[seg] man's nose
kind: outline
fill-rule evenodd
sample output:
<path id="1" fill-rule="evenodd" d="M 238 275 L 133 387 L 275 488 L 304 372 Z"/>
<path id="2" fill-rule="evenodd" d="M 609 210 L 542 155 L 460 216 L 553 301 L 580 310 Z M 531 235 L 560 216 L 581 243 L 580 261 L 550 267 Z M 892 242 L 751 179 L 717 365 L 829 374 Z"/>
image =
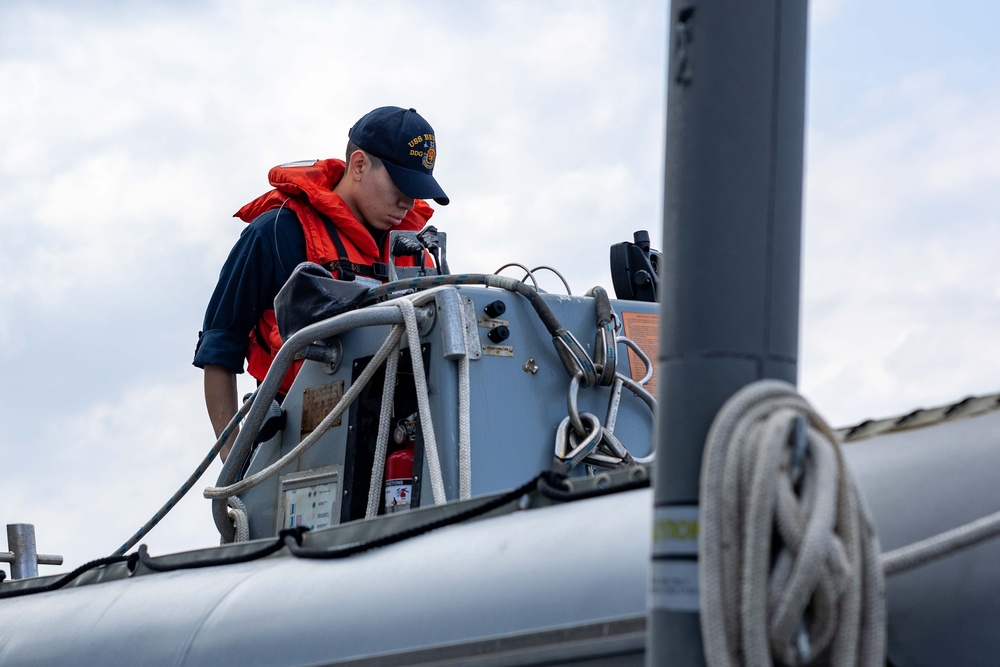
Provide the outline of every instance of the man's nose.
<path id="1" fill-rule="evenodd" d="M 408 211 L 412 210 L 414 206 L 415 199 L 400 193 L 399 205 Z"/>

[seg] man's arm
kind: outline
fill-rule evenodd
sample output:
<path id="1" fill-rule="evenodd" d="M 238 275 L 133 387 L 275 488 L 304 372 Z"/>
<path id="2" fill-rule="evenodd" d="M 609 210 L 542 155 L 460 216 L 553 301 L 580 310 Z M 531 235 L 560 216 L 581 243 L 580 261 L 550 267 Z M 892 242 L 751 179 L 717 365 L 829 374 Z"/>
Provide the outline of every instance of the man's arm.
<path id="1" fill-rule="evenodd" d="M 220 365 L 205 365 L 204 370 L 204 390 L 207 409 L 217 438 L 221 435 L 226 426 L 237 411 L 237 391 L 236 374 L 230 369 Z M 225 462 L 239 431 L 238 426 L 220 451 L 221 460 Z"/>

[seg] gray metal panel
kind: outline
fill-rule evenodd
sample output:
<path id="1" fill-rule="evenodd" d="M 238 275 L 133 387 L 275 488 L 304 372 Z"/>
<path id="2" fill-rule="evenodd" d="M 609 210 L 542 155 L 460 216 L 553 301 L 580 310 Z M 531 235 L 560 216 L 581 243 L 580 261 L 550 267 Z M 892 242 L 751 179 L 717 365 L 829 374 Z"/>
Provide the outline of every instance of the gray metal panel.
<path id="1" fill-rule="evenodd" d="M 478 288 L 462 288 L 462 294 L 472 296 L 480 314 L 486 304 L 499 297 L 507 304 L 507 311 L 503 317 L 510 322 L 510 336 L 503 344 L 513 348 L 513 357 L 484 356 L 470 364 L 472 393 L 473 495 L 479 495 L 512 488 L 552 465 L 555 430 L 567 414 L 567 399 L 570 377 L 556 354 L 551 338 L 526 300 L 516 295 Z M 543 295 L 543 299 L 566 329 L 571 330 L 589 354 L 594 355 L 596 313 L 593 298 Z M 654 417 L 644 403 L 624 392 L 616 434 L 637 455 L 648 454 Z M 604 423 L 610 392 L 609 388 L 590 388 L 579 391 L 580 410 L 594 412 Z M 656 313 L 656 304 L 616 301 L 612 304 L 619 313 L 624 311 Z M 530 357 L 536 361 L 539 370 L 533 375 L 522 368 Z M 622 372 L 628 372 L 628 359 L 622 350 L 620 363 Z M 487 329 L 481 329 L 483 345 L 491 345 L 486 336 Z M 445 455 L 453 460 L 457 458 L 456 450 Z M 457 435 L 457 421 L 451 427 Z"/>
<path id="2" fill-rule="evenodd" d="M 459 288 L 461 296 L 471 299 L 479 316 L 487 304 L 500 298 L 508 309 L 502 317 L 509 324 L 510 336 L 502 345 L 512 349 L 512 356 L 483 355 L 470 361 L 471 390 L 472 492 L 474 497 L 516 487 L 552 464 L 556 428 L 567 415 L 567 399 L 570 377 L 555 352 L 551 337 L 526 299 L 512 292 L 475 286 Z M 326 373 L 321 363 L 305 362 L 284 403 L 288 421 L 282 434 L 261 445 L 250 466 L 250 474 L 262 469 L 298 445 L 301 425 L 302 400 L 304 389 L 340 380 L 349 388 L 356 360 L 373 355 L 389 331 L 389 327 L 375 327 L 342 334 L 343 363 L 333 375 Z M 437 321 L 421 340 L 430 350 L 427 374 L 432 416 L 447 499 L 458 499 L 458 364 L 444 357 L 441 326 Z M 251 538 L 274 535 L 279 475 L 331 465 L 344 465 L 350 428 L 346 412 L 341 426 L 332 429 L 300 459 L 287 466 L 281 473 L 240 496 L 249 511 Z M 545 294 L 541 296 L 565 328 L 573 332 L 589 354 L 593 355 L 596 329 L 596 311 L 593 298 Z M 648 454 L 652 438 L 653 415 L 646 405 L 626 391 L 621 400 L 616 436 L 636 455 Z M 593 412 L 604 423 L 610 394 L 608 387 L 581 389 L 579 399 L 580 410 Z M 616 312 L 657 313 L 657 304 L 613 300 Z M 433 504 L 427 460 L 424 456 L 419 502 L 423 506 Z M 476 326 L 484 348 L 497 347 L 487 337 L 490 328 Z M 619 371 L 629 373 L 629 359 L 620 345 Z M 529 358 L 534 359 L 538 369 L 533 375 L 522 368 Z M 646 350 L 652 359 L 656 350 Z"/>

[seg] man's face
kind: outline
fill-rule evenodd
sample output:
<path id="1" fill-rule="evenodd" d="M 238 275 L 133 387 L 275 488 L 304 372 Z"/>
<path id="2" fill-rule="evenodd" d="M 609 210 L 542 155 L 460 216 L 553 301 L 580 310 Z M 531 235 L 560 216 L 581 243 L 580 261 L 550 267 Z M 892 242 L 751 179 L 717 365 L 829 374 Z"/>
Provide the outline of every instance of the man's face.
<path id="1" fill-rule="evenodd" d="M 393 229 L 401 223 L 403 218 L 414 206 L 414 199 L 403 194 L 394 184 L 387 170 L 383 167 L 374 170 L 366 156 L 366 170 L 361 180 L 357 207 L 365 222 L 373 228 L 383 231 Z"/>

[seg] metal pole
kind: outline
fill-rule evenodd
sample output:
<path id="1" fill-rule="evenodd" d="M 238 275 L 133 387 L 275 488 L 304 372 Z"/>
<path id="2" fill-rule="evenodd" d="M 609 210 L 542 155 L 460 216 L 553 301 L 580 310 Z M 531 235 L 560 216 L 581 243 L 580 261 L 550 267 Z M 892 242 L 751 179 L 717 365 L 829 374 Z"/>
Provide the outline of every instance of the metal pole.
<path id="1" fill-rule="evenodd" d="M 38 564 L 55 565 L 63 565 L 63 557 L 58 555 L 37 554 L 34 528 L 33 524 L 7 524 L 7 530 L 8 552 L 0 552 L 0 562 L 6 562 L 11 564 L 11 579 L 20 579 L 38 577 Z"/>
<path id="2" fill-rule="evenodd" d="M 13 552 L 14 558 L 11 567 L 11 575 L 13 579 L 24 579 L 38 576 L 38 565 L 34 526 L 30 524 L 7 524 L 7 531 L 8 549 Z"/>
<path id="3" fill-rule="evenodd" d="M 659 335 L 660 410 L 658 418 L 647 664 L 680 667 L 705 664 L 699 616 L 697 534 L 699 482 L 703 445 L 712 420 L 723 403 L 742 386 L 766 377 L 796 382 L 797 366 L 807 3 L 803 0 L 676 0 L 671 7 L 667 111 L 661 312 Z"/>

